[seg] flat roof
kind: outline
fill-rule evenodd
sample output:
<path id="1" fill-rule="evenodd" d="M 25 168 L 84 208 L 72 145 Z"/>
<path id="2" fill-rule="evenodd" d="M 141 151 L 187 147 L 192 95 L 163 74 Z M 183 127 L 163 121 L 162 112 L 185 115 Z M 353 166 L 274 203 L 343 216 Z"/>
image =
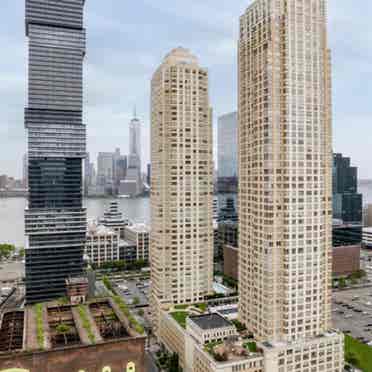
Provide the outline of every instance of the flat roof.
<path id="1" fill-rule="evenodd" d="M 210 314 L 206 314 L 198 316 L 193 316 L 189 318 L 191 321 L 198 325 L 201 329 L 206 330 L 210 329 L 223 328 L 233 326 L 230 322 L 220 315 L 216 313 L 212 313 Z"/>
<path id="2" fill-rule="evenodd" d="M 126 226 L 126 229 L 129 230 L 133 231 L 137 233 L 149 233 L 150 231 L 150 227 L 147 225 L 143 223 L 138 223 L 134 224 Z"/>

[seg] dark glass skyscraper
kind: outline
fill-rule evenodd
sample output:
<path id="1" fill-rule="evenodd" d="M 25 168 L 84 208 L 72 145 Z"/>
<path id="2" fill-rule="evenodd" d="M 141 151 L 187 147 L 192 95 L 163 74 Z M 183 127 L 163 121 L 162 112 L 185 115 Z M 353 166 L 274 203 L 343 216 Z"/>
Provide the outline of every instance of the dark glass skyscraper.
<path id="1" fill-rule="evenodd" d="M 333 157 L 333 217 L 341 220 L 345 223 L 355 223 L 360 224 L 362 221 L 362 194 L 358 194 L 358 172 L 357 167 L 352 167 L 351 164 L 350 158 L 341 156 L 343 154 L 336 153 Z"/>
<path id="2" fill-rule="evenodd" d="M 85 31 L 83 27 L 83 14 L 84 0 L 26 0 L 26 34 L 29 40 L 29 61 L 28 106 L 25 110 L 25 124 L 28 134 L 29 203 L 25 213 L 25 220 L 27 240 L 26 251 L 26 302 L 32 303 L 51 299 L 65 295 L 65 278 L 81 274 L 83 267 L 83 252 L 86 230 L 86 212 L 82 204 L 82 161 L 86 153 L 86 133 L 82 118 L 83 83 L 82 78 L 83 61 L 85 53 Z"/>

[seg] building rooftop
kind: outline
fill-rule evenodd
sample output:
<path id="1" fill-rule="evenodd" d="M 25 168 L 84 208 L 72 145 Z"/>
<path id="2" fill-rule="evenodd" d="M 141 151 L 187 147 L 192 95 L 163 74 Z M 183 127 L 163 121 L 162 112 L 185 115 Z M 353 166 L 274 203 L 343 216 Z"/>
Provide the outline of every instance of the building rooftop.
<path id="1" fill-rule="evenodd" d="M 38 304 L 31 306 L 26 306 L 24 310 L 6 311 L 1 318 L 0 329 L 0 356 L 4 353 L 32 351 L 40 350 L 47 351 L 75 346 L 92 345 L 105 342 L 141 337 L 145 336 L 142 328 L 132 316 L 128 316 L 129 312 L 124 302 L 118 297 L 96 299 L 80 304 L 74 305 L 64 300 Z"/>
<path id="2" fill-rule="evenodd" d="M 87 284 L 88 282 L 88 281 L 87 277 L 82 276 L 80 277 L 71 277 L 67 279 L 66 278 L 66 283 L 69 284 Z"/>
<path id="3" fill-rule="evenodd" d="M 117 233 L 112 229 L 106 226 L 94 222 L 88 224 L 88 228 L 87 235 L 103 236 L 106 235 L 117 235 Z"/>
<path id="4" fill-rule="evenodd" d="M 198 64 L 198 58 L 189 51 L 191 50 L 181 47 L 177 47 L 169 52 L 164 59 L 163 63 L 174 64 Z"/>
<path id="5" fill-rule="evenodd" d="M 150 227 L 147 225 L 143 223 L 137 223 L 126 227 L 126 229 L 131 230 L 137 233 L 149 233 L 150 231 Z"/>
<path id="6" fill-rule="evenodd" d="M 231 327 L 232 325 L 233 324 L 220 315 L 216 313 L 212 313 L 210 314 L 206 314 L 197 316 L 193 316 L 188 318 L 202 329 L 204 330 L 220 328 Z"/>

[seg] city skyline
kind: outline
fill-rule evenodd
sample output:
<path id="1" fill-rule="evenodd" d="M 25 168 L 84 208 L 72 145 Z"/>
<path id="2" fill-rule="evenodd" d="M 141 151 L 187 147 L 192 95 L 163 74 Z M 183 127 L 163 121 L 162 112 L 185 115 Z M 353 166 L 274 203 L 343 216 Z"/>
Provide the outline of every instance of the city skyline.
<path id="1" fill-rule="evenodd" d="M 236 73 L 236 40 L 238 32 L 238 18 L 251 2 L 238 0 L 230 4 L 221 4 L 219 9 L 215 9 L 212 0 L 193 4 L 194 12 L 186 11 L 184 4 L 175 5 L 168 1 L 154 7 L 146 0 L 130 5 L 107 4 L 104 8 L 98 0 L 92 0 L 87 3 L 87 25 L 94 25 L 88 36 L 91 45 L 84 83 L 89 87 L 85 96 L 87 107 L 84 120 L 88 126 L 88 150 L 96 160 L 98 152 L 111 151 L 119 146 L 125 153 L 129 146 L 127 126 L 131 118 L 133 105 L 137 104 L 139 116 L 143 124 L 143 169 L 149 159 L 149 89 L 147 83 L 158 60 L 162 58 L 165 51 L 180 45 L 194 50 L 209 68 L 211 87 L 211 102 L 214 108 L 214 128 L 216 129 L 218 116 L 236 110 L 237 92 Z M 368 15 L 372 10 L 372 5 L 367 3 L 363 10 L 356 8 L 350 1 L 329 2 L 330 24 L 330 46 L 333 52 L 334 78 L 334 151 L 348 154 L 359 168 L 361 178 L 372 178 L 372 171 L 365 156 L 372 140 L 368 133 L 368 124 L 372 114 L 368 102 L 370 87 L 360 84 L 361 79 L 366 80 L 372 75 L 370 68 L 372 57 L 369 48 L 369 34 L 362 31 L 368 27 Z M 0 63 L 0 90 L 7 99 L 0 102 L 0 135 L 8 140 L 2 146 L 4 155 L 0 161 L 0 172 L 19 178 L 22 172 L 22 157 L 26 148 L 23 132 L 23 119 L 25 68 L 26 64 L 22 24 L 16 19 L 22 19 L 24 11 L 22 3 L 7 0 L 4 9 L 4 21 L 0 26 L 1 33 L 0 40 L 6 52 Z M 166 17 L 168 22 L 177 24 L 172 35 L 168 35 L 166 26 L 161 25 Z M 152 38 L 156 35 L 167 42 L 152 43 Z M 190 26 L 194 29 L 192 33 L 183 32 Z M 133 22 L 133 12 L 141 16 Z M 343 37 L 344 29 L 348 29 L 348 38 Z M 143 35 L 138 35 L 138 27 L 143 29 Z M 146 51 L 138 46 L 146 44 Z M 211 22 L 210 13 L 217 22 Z M 356 135 L 350 136 L 350 127 Z M 114 45 L 109 39 L 116 40 Z M 214 138 L 214 148 L 217 142 Z"/>

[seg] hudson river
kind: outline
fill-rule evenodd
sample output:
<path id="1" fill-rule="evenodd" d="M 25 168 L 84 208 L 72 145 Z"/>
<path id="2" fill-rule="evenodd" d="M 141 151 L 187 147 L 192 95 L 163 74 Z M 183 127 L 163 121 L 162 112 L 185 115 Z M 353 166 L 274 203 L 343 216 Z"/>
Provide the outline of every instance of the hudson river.
<path id="1" fill-rule="evenodd" d="M 24 246 L 24 210 L 27 202 L 25 198 L 0 198 L 0 243 L 6 242 L 14 244 L 17 246 Z M 116 200 L 120 203 L 120 208 L 124 215 L 135 222 L 142 222 L 149 223 L 150 219 L 150 198 L 122 199 L 92 199 L 88 198 L 84 202 L 87 212 L 88 219 L 95 219 L 103 215 L 104 210 L 111 200 Z M 359 186 L 359 190 L 363 195 L 365 204 L 372 203 L 372 184 Z M 224 199 L 223 195 L 219 200 Z"/>
<path id="2" fill-rule="evenodd" d="M 27 202 L 25 198 L 0 198 L 0 243 L 6 242 L 14 244 L 17 246 L 24 246 L 24 212 Z M 135 222 L 142 222 L 149 223 L 150 217 L 150 198 L 122 199 L 93 199 L 89 198 L 84 200 L 84 204 L 87 209 L 87 213 L 88 219 L 95 219 L 101 216 L 111 200 L 115 200 L 119 202 L 120 208 L 124 215 Z"/>

